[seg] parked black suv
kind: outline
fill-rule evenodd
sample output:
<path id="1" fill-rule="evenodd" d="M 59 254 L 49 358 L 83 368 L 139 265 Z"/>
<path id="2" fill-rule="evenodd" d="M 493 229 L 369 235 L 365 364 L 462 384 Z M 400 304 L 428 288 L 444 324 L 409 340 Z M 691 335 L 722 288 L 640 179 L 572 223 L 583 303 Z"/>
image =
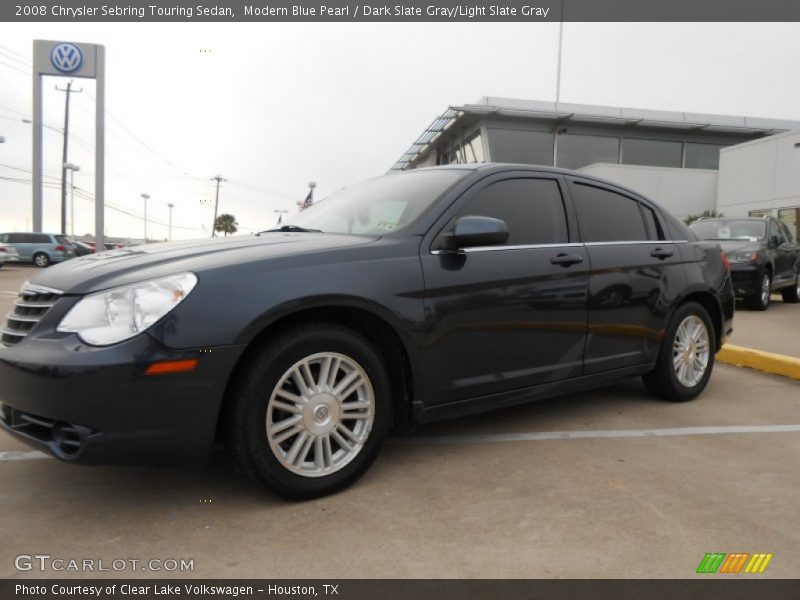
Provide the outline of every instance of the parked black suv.
<path id="1" fill-rule="evenodd" d="M 718 242 L 727 255 L 732 267 L 732 276 L 735 294 L 743 299 L 747 307 L 756 310 L 767 310 L 772 292 L 780 290 L 784 302 L 793 303 L 800 302 L 800 248 L 786 224 L 773 217 L 757 218 L 735 218 L 701 219 L 691 224 L 690 228 L 699 238 Z"/>
<path id="2" fill-rule="evenodd" d="M 3 332 L 0 350 L 0 424 L 12 434 L 67 461 L 172 463 L 206 458 L 216 437 L 225 441 L 239 469 L 260 484 L 290 497 L 311 497 L 340 489 L 365 472 L 391 428 L 407 430 L 421 423 L 594 387 L 638 375 L 654 395 L 670 401 L 691 400 L 707 385 L 721 341 L 731 332 L 734 300 L 730 277 L 717 244 L 702 241 L 656 204 L 629 190 L 575 172 L 515 165 L 471 165 L 419 170 L 377 178 L 352 186 L 294 216 L 283 227 L 248 236 L 140 246 L 84 256 L 36 275 L 26 284 Z"/>

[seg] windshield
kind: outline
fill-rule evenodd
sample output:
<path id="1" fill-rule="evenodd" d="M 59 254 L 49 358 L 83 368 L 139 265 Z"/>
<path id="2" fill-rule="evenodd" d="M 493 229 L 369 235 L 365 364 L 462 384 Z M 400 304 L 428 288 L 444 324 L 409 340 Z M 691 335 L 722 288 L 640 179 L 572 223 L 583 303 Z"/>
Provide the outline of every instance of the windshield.
<path id="1" fill-rule="evenodd" d="M 293 228 L 345 234 L 378 235 L 399 231 L 411 224 L 445 191 L 470 171 L 460 169 L 413 171 L 384 176 L 364 181 L 339 191 L 284 221 L 283 228 L 288 231 Z"/>
<path id="2" fill-rule="evenodd" d="M 766 222 L 758 220 L 746 220 L 725 219 L 721 220 L 704 220 L 696 221 L 690 225 L 690 229 L 701 239 L 712 240 L 741 240 L 756 241 L 765 237 L 766 227 Z"/>

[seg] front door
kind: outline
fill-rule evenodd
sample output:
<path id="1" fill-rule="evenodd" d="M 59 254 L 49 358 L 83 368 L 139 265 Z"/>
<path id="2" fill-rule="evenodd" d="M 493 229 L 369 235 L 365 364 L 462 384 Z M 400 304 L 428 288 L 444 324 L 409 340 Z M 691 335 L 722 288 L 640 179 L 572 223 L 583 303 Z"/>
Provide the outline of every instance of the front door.
<path id="1" fill-rule="evenodd" d="M 424 385 L 431 385 L 430 403 L 437 404 L 520 389 L 577 376 L 581 374 L 587 314 L 588 257 L 582 244 L 571 242 L 559 177 L 510 177 L 506 175 L 491 178 L 467 192 L 451 215 L 441 233 L 448 234 L 457 218 L 468 215 L 495 217 L 506 222 L 510 233 L 507 242 L 501 246 L 468 248 L 458 253 L 437 250 L 437 242 L 420 250 L 425 283 L 425 306 L 429 325 L 423 349 L 430 358 Z"/>

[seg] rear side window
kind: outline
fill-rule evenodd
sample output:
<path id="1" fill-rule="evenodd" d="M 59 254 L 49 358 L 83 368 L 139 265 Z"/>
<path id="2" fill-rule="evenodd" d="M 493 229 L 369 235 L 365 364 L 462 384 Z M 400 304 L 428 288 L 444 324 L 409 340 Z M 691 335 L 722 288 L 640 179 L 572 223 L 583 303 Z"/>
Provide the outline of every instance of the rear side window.
<path id="1" fill-rule="evenodd" d="M 25 234 L 12 233 L 7 235 L 8 243 L 26 243 L 27 241 Z"/>
<path id="2" fill-rule="evenodd" d="M 558 183 L 552 179 L 528 179 L 522 178 L 496 182 L 477 192 L 459 212 L 458 217 L 469 215 L 478 216 L 486 216 L 501 219 L 508 225 L 509 237 L 506 246 L 565 243 L 568 239 L 567 226 L 564 207 Z"/>
<path id="3" fill-rule="evenodd" d="M 24 235 L 27 239 L 23 240 L 29 243 L 39 243 L 39 244 L 43 243 L 47 244 L 52 243 L 51 237 L 49 235 L 45 234 L 32 233 Z"/>
<path id="4" fill-rule="evenodd" d="M 631 198 L 617 193 L 587 185 L 577 183 L 574 187 L 574 203 L 578 215 L 582 240 L 587 243 L 592 242 L 641 241 L 649 239 L 639 202 Z"/>

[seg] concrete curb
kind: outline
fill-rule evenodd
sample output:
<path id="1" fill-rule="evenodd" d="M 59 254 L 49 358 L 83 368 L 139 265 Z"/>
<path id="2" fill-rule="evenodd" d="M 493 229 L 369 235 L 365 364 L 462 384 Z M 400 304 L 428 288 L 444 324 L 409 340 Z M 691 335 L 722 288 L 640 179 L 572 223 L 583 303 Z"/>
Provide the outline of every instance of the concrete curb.
<path id="1" fill-rule="evenodd" d="M 800 381 L 800 358 L 753 349 L 729 344 L 725 344 L 716 356 L 716 360 L 725 363 L 750 368 L 769 373 L 785 376 Z"/>

